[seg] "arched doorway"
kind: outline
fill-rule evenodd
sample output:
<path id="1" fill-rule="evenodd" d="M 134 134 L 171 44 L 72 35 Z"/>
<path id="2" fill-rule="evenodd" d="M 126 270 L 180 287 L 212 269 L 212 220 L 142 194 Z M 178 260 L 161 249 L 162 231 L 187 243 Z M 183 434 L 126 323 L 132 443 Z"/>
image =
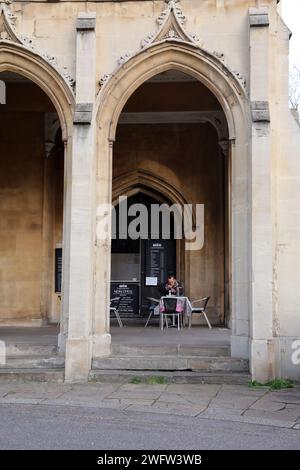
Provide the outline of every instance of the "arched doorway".
<path id="1" fill-rule="evenodd" d="M 119 307 L 120 316 L 128 320 L 133 320 L 137 323 L 149 314 L 149 297 L 156 298 L 159 294 L 159 287 L 165 280 L 167 276 L 176 273 L 176 247 L 177 241 L 174 237 L 174 215 L 169 213 L 170 223 L 167 228 L 168 234 L 163 233 L 162 217 L 158 220 L 158 224 L 153 228 L 153 214 L 151 210 L 162 203 L 162 199 L 158 200 L 151 192 L 141 188 L 130 188 L 134 194 L 126 196 L 126 208 L 129 214 L 127 229 L 130 233 L 130 223 L 135 221 L 135 216 L 138 212 L 140 219 L 136 224 L 137 232 L 134 237 L 124 238 L 120 222 L 124 199 L 115 207 L 115 213 L 111 251 L 111 299 L 126 290 Z M 154 256 L 154 249 L 156 258 L 153 267 L 149 267 L 149 258 Z M 148 278 L 156 276 L 156 286 L 150 283 Z M 168 201 L 164 201 L 166 208 Z M 152 233 L 154 228 L 156 233 Z"/>
<path id="2" fill-rule="evenodd" d="M 33 331 L 33 343 L 38 337 L 43 344 L 43 338 L 50 341 L 48 333 L 44 335 L 40 327 L 44 325 L 53 324 L 53 340 L 56 347 L 59 333 L 63 333 L 67 328 L 66 305 L 69 296 L 63 294 L 63 285 L 67 275 L 67 270 L 63 269 L 62 252 L 67 245 L 67 234 L 65 221 L 67 210 L 68 189 L 65 178 L 71 157 L 70 139 L 72 134 L 72 118 L 73 96 L 71 88 L 59 73 L 43 58 L 19 44 L 3 40 L 0 45 L 0 75 L 5 87 L 5 102 L 1 107 L 1 208 L 2 214 L 1 241 L 1 291 L 6 293 L 1 298 L 1 325 L 27 327 L 17 334 L 20 340 L 23 333 L 29 332 L 28 326 L 39 327 Z"/>
<path id="3" fill-rule="evenodd" d="M 127 197 L 128 214 L 133 204 L 141 203 L 147 212 L 147 232 L 135 240 L 130 240 L 130 232 L 126 239 L 112 239 L 111 296 L 122 295 L 123 288 L 125 297 L 118 309 L 125 322 L 133 324 L 129 320 L 135 319 L 137 324 L 142 324 L 149 314 L 150 298 L 160 298 L 160 288 L 172 272 L 184 287 L 184 294 L 193 300 L 209 296 L 210 302 L 207 310 L 212 324 L 216 326 L 227 326 L 231 318 L 225 286 L 228 281 L 228 257 L 226 250 L 228 231 L 228 155 L 224 143 L 228 141 L 228 130 L 224 113 L 218 101 L 212 93 L 197 80 L 179 71 L 171 69 L 153 77 L 141 85 L 130 97 L 120 115 L 113 152 L 113 202 L 117 196 Z M 152 212 L 160 204 L 174 205 L 180 200 L 180 210 L 189 205 L 197 216 L 196 206 L 204 206 L 204 220 L 193 220 L 193 229 L 203 224 L 204 244 L 190 251 L 187 245 L 184 231 L 178 240 L 174 240 L 174 226 L 168 235 L 159 230 L 160 238 L 153 237 L 151 233 Z M 168 222 L 169 214 L 162 214 L 161 223 Z M 149 280 L 157 285 L 149 289 Z M 156 199 L 149 197 L 151 193 L 156 195 Z M 141 217 L 139 229 L 143 230 Z M 120 219 L 117 213 L 117 226 Z M 130 227 L 130 216 L 127 223 Z"/>
<path id="4" fill-rule="evenodd" d="M 13 72 L 1 72 L 0 77 L 6 87 L 6 103 L 1 106 L 1 140 L 0 144 L 1 186 L 1 234 L 2 260 L 0 321 L 1 325 L 20 326 L 39 326 L 49 323 L 59 324 L 61 315 L 61 253 L 63 241 L 64 147 L 60 123 L 55 107 L 42 90 L 32 82 L 24 77 Z"/>
<path id="5" fill-rule="evenodd" d="M 250 280 L 247 261 L 250 254 L 248 240 L 250 228 L 248 172 L 249 113 L 247 97 L 236 77 L 213 55 L 184 43 L 167 41 L 153 45 L 130 59 L 114 73 L 112 78 L 108 81 L 99 95 L 98 106 L 98 124 L 101 131 L 98 135 L 97 204 L 110 203 L 111 197 L 113 170 L 113 143 L 116 139 L 119 118 L 125 105 L 136 90 L 148 80 L 170 70 L 183 73 L 199 81 L 213 94 L 225 116 L 228 130 L 227 138 L 228 148 L 227 189 L 228 199 L 226 216 L 228 221 L 225 237 L 228 274 L 225 284 L 227 308 L 230 312 L 232 330 L 231 341 L 233 354 L 237 357 L 249 358 L 249 336 Z M 93 356 L 108 354 L 110 341 L 109 328 L 110 266 L 110 257 L 106 247 L 110 245 L 109 237 L 105 240 L 97 240 L 97 256 L 96 267 L 105 264 L 105 269 L 96 269 L 94 349 Z M 195 173 L 194 178 L 200 177 Z"/>

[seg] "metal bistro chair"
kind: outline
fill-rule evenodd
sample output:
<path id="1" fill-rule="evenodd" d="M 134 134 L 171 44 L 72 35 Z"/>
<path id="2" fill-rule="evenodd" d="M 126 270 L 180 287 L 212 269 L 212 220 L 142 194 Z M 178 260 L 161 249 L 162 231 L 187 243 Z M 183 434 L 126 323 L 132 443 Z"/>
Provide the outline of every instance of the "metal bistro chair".
<path id="1" fill-rule="evenodd" d="M 166 323 L 166 327 L 168 328 L 168 318 L 170 315 L 174 321 L 177 316 L 177 326 L 179 331 L 182 325 L 182 312 L 176 310 L 177 304 L 177 299 L 170 296 L 171 297 L 164 297 L 162 298 L 164 310 L 160 312 L 161 318 L 161 330 L 163 330 L 164 324 L 164 318 Z"/>
<path id="2" fill-rule="evenodd" d="M 206 313 L 206 308 L 209 301 L 210 297 L 206 297 L 201 299 L 195 300 L 191 302 L 191 311 L 189 321 L 189 328 L 191 327 L 192 323 L 192 319 L 193 313 L 197 313 L 202 315 L 204 316 L 209 328 L 212 329 L 212 327 Z M 199 306 L 195 305 L 199 304 Z"/>
<path id="3" fill-rule="evenodd" d="M 118 322 L 120 328 L 123 328 L 123 324 L 119 314 L 118 308 L 120 303 L 121 297 L 117 297 L 110 300 L 110 313 L 113 313 L 115 316 Z"/>
<path id="4" fill-rule="evenodd" d="M 147 301 L 148 299 L 151 303 L 149 307 L 149 315 L 146 322 L 145 327 L 145 329 L 148 325 L 151 318 L 154 314 L 155 307 L 156 308 L 159 304 L 160 300 L 155 298 L 149 297 L 147 297 Z"/>

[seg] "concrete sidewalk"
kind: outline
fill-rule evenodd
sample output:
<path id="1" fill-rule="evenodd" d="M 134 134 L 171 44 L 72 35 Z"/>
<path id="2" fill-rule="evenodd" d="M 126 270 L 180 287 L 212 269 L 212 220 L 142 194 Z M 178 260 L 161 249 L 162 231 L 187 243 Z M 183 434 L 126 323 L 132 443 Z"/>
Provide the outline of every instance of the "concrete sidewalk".
<path id="1" fill-rule="evenodd" d="M 0 406 L 12 404 L 35 405 L 39 407 L 54 405 L 58 406 L 85 407 L 97 409 L 113 409 L 122 412 L 137 412 L 207 419 L 212 420 L 222 420 L 235 422 L 256 424 L 293 429 L 300 434 L 300 387 L 277 391 L 271 391 L 267 388 L 251 388 L 246 385 L 186 384 L 125 384 L 115 383 L 72 385 L 61 383 L 0 383 Z"/>

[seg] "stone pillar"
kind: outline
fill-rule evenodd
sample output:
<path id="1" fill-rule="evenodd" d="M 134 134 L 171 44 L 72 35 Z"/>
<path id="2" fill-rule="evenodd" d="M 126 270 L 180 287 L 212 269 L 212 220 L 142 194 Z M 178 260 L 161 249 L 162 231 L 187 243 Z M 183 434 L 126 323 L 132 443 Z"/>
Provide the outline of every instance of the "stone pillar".
<path id="1" fill-rule="evenodd" d="M 69 228 L 70 233 L 69 242 L 69 309 L 68 336 L 66 346 L 66 364 L 65 373 L 66 381 L 86 381 L 91 367 L 93 292 L 93 272 L 94 196 L 94 159 L 95 149 L 94 141 L 95 127 L 93 123 L 92 115 L 95 98 L 95 84 L 96 38 L 95 33 L 96 15 L 90 12 L 86 14 L 80 13 L 77 19 L 76 66 L 76 106 L 75 110 L 72 155 L 71 182 Z"/>
<path id="2" fill-rule="evenodd" d="M 252 180 L 251 184 L 252 198 L 252 280 L 251 288 L 252 298 L 251 333 L 251 346 L 250 367 L 253 379 L 263 382 L 274 378 L 274 366 L 275 358 L 273 332 L 273 311 L 272 288 L 273 282 L 272 243 L 272 176 L 271 153 L 271 141 L 269 103 L 269 22 L 268 8 L 251 8 L 249 12 L 250 24 L 250 91 L 252 122 L 252 153 L 251 170 Z"/>
<path id="3" fill-rule="evenodd" d="M 96 231 L 96 261 L 95 308 L 93 348 L 93 357 L 106 356 L 110 354 L 111 337 L 110 332 L 110 313 L 109 306 L 110 296 L 111 250 L 111 215 L 112 193 L 112 173 L 113 143 L 111 140 L 107 140 L 104 144 L 103 148 L 99 147 L 99 154 L 102 158 L 99 162 L 97 174 L 97 200 L 98 206 L 96 212 L 96 220 L 98 225 L 105 218 L 107 225 L 107 229 L 106 236 L 99 236 L 98 229 Z"/>
<path id="4" fill-rule="evenodd" d="M 6 104 L 6 86 L 4 81 L 0 80 L 0 105 L 2 104 Z"/>

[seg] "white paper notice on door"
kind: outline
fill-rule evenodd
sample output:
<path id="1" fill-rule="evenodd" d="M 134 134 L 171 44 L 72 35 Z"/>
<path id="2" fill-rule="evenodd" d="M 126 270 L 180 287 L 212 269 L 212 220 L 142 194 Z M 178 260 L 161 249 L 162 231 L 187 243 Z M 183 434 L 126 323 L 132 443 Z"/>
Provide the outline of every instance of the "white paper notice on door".
<path id="1" fill-rule="evenodd" d="M 158 282 L 158 278 L 156 277 L 146 277 L 146 283 L 145 281 L 146 286 L 157 286 Z"/>

